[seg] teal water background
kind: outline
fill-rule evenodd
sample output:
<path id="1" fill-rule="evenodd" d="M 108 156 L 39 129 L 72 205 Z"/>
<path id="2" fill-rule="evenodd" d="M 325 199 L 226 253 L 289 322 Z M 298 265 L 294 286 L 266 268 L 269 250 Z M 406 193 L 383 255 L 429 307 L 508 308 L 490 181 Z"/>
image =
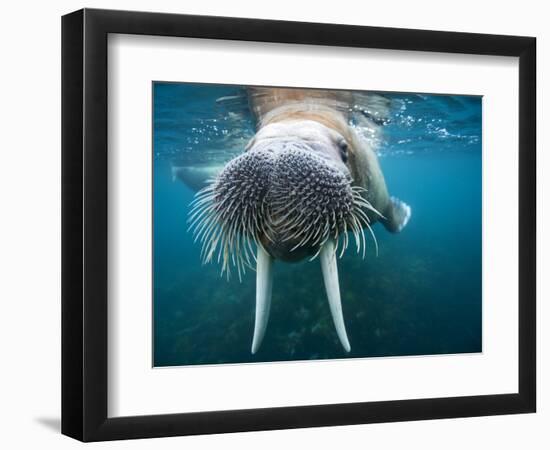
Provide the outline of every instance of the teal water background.
<path id="1" fill-rule="evenodd" d="M 254 131 L 254 123 L 240 87 L 176 83 L 154 83 L 153 138 L 154 265 L 153 276 L 154 366 L 164 366 L 322 359 L 482 352 L 482 154 L 481 123 L 482 101 L 481 97 L 416 94 L 385 94 L 391 101 L 391 116 L 381 136 L 373 136 L 390 193 L 407 202 L 413 210 L 411 221 L 401 234 L 389 234 L 379 223 L 373 227 L 380 247 L 378 257 L 371 242 L 364 260 L 351 249 L 338 261 L 344 317 L 352 350 L 346 355 L 339 342 L 332 321 L 324 289 L 318 260 L 293 264 L 276 262 L 271 314 L 263 344 L 256 355 L 250 353 L 254 323 L 255 273 L 249 270 L 242 279 L 220 277 L 220 267 L 215 264 L 201 265 L 199 245 L 187 230 L 187 216 L 194 192 L 181 182 L 172 180 L 171 166 L 220 164 L 241 153 Z"/>

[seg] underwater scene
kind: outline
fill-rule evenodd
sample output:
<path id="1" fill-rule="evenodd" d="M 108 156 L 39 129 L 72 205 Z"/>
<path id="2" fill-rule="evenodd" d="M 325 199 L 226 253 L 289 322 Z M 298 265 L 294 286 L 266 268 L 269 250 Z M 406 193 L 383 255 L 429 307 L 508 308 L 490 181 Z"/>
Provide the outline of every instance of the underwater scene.
<path id="1" fill-rule="evenodd" d="M 153 367 L 468 353 L 482 352 L 482 98 L 478 96 L 269 88 L 153 81 L 153 353 Z"/>

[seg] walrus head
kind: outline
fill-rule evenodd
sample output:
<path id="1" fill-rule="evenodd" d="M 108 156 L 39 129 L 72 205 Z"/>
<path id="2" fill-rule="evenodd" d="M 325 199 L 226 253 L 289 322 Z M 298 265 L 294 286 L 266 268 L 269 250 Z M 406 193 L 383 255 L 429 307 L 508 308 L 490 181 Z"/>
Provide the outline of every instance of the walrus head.
<path id="1" fill-rule="evenodd" d="M 319 256 L 332 315 L 341 342 L 346 351 L 350 350 L 343 320 L 336 261 L 337 252 L 342 255 L 348 246 L 348 231 L 354 238 L 358 252 L 365 247 L 364 227 L 371 232 L 368 211 L 379 214 L 364 197 L 364 188 L 354 185 L 349 166 L 349 145 L 341 134 L 316 121 L 301 120 L 269 124 L 260 129 L 243 154 L 228 162 L 221 172 L 203 189 L 197 193 L 189 219 L 196 238 L 203 243 L 202 255 L 205 262 L 217 259 L 228 274 L 232 264 L 236 269 L 240 277 L 246 266 L 252 266 L 255 260 L 257 273 L 256 320 L 252 351 L 257 352 L 266 329 L 271 298 L 272 276 L 272 262 L 277 259 L 291 262 Z M 257 258 L 253 255 L 257 247 Z"/>

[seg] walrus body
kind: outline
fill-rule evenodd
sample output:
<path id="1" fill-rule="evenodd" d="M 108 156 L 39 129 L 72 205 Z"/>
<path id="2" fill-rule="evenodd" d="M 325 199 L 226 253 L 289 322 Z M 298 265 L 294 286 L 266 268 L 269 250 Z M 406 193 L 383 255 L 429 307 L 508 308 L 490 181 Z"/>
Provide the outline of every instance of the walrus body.
<path id="1" fill-rule="evenodd" d="M 357 115 L 363 126 L 373 133 L 379 133 L 381 121 L 389 114 L 388 101 L 379 95 L 338 91 L 280 88 L 248 88 L 248 103 L 256 121 L 256 132 L 241 155 L 228 162 L 208 185 L 198 192 L 189 219 L 195 235 L 203 243 L 203 257 L 206 262 L 216 259 L 222 263 L 222 271 L 228 271 L 231 265 L 235 266 L 240 276 L 245 267 L 256 263 L 256 310 L 252 354 L 258 350 L 264 336 L 269 316 L 273 279 L 273 265 L 276 260 L 290 261 L 319 257 L 330 309 L 340 342 L 347 353 L 351 349 L 344 324 L 337 267 L 337 254 L 342 255 L 353 238 L 358 251 L 367 245 L 364 230 L 369 231 L 376 246 L 372 225 L 379 220 L 391 233 L 401 231 L 411 216 L 410 206 L 390 196 L 374 149 L 350 124 L 353 114 Z M 204 168 L 193 171 L 183 168 L 173 171 L 174 176 L 198 185 L 197 174 L 208 172 Z M 255 245 L 258 254 L 251 254 Z"/>

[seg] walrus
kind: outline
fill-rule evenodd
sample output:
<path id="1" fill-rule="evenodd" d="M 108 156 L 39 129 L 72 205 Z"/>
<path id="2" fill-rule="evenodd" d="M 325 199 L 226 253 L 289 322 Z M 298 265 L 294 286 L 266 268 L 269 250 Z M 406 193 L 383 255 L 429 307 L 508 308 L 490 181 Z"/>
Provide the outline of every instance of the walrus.
<path id="1" fill-rule="evenodd" d="M 276 259 L 288 262 L 319 258 L 331 313 L 338 337 L 345 351 L 351 350 L 342 312 L 337 264 L 337 256 L 342 256 L 350 241 L 354 241 L 358 252 L 366 248 L 365 229 L 378 249 L 372 225 L 378 221 L 392 233 L 400 232 L 410 220 L 411 209 L 407 204 L 390 195 L 374 149 L 370 143 L 351 126 L 352 119 L 362 118 L 362 127 L 376 134 L 389 114 L 389 101 L 381 95 L 346 91 L 285 88 L 251 87 L 247 89 L 248 105 L 256 123 L 256 133 L 246 146 L 243 153 L 229 161 L 195 196 L 189 216 L 190 229 L 202 244 L 202 257 L 205 262 L 217 260 L 228 274 L 232 265 L 241 277 L 246 267 L 256 267 L 256 310 L 251 352 L 256 353 L 261 345 L 268 322 L 273 287 L 273 264 Z M 197 188 L 200 173 L 209 173 L 208 169 L 174 168 L 174 176 Z"/>

